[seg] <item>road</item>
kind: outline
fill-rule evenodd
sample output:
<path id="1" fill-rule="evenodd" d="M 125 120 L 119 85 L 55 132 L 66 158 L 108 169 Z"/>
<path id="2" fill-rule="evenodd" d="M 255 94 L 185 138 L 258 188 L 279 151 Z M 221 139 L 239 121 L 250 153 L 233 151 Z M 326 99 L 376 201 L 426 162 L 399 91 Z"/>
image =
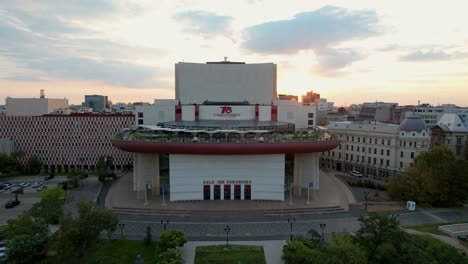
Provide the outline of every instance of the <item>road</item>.
<path id="1" fill-rule="evenodd" d="M 127 239 L 143 239 L 148 224 L 152 228 L 153 236 L 158 236 L 163 230 L 163 225 L 159 221 L 169 219 L 169 223 L 166 228 L 182 230 L 190 241 L 219 241 L 225 239 L 224 226 L 229 225 L 231 229 L 229 236 L 233 241 L 237 240 L 241 241 L 260 240 L 279 240 L 288 239 L 290 235 L 290 224 L 287 223 L 288 216 L 274 218 L 243 221 L 239 219 L 223 221 L 218 220 L 202 221 L 180 218 L 171 218 L 156 216 L 150 216 L 120 215 L 121 223 L 125 224 L 123 230 L 117 230 L 114 236 L 120 236 L 121 231 Z M 359 224 L 358 217 L 363 213 L 356 210 L 349 213 L 341 213 L 317 214 L 295 217 L 295 221 L 293 224 L 293 235 L 307 236 L 307 232 L 312 228 L 321 233 L 320 224 L 326 224 L 324 230 L 325 236 L 335 233 L 343 233 L 356 232 L 359 228 Z M 454 209 L 427 209 L 414 212 L 401 211 L 397 216 L 402 226 L 418 225 L 428 223 L 451 222 L 464 220 L 468 221 L 468 210 L 464 208 L 458 208 Z"/>

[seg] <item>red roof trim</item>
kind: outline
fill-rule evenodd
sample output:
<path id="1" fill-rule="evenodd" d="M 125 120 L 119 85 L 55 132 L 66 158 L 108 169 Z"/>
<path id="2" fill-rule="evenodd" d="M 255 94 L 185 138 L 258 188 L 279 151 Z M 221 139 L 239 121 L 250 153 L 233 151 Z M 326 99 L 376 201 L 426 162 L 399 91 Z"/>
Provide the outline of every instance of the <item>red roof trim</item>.
<path id="1" fill-rule="evenodd" d="M 111 140 L 112 144 L 116 147 L 125 151 L 143 153 L 158 153 L 181 154 L 221 155 L 236 155 L 259 154 L 271 154 L 294 153 L 308 153 L 329 151 L 337 147 L 340 143 L 340 141 L 324 141 L 302 142 L 270 143 L 167 143 L 139 141 Z"/>

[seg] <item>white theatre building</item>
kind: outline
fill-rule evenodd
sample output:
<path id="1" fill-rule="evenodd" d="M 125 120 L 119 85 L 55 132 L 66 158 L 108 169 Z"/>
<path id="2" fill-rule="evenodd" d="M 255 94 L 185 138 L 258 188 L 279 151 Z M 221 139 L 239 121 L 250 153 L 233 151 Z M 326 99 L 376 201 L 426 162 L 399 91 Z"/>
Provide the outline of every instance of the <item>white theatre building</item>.
<path id="1" fill-rule="evenodd" d="M 177 63 L 175 67 L 176 91 L 176 99 L 155 100 L 153 105 L 136 107 L 136 126 L 125 130 L 113 138 L 112 142 L 117 148 L 135 153 L 134 166 L 134 191 L 150 189 L 153 195 L 160 195 L 162 185 L 167 183 L 171 201 L 192 200 L 284 200 L 285 186 L 290 185 L 296 195 L 301 195 L 309 187 L 319 189 L 319 152 L 331 150 L 339 145 L 339 141 L 331 140 L 330 135 L 315 131 L 316 109 L 315 105 L 303 106 L 296 101 L 277 100 L 276 73 L 276 65 L 272 63 L 256 64 L 222 61 L 224 62 L 192 63 Z"/>

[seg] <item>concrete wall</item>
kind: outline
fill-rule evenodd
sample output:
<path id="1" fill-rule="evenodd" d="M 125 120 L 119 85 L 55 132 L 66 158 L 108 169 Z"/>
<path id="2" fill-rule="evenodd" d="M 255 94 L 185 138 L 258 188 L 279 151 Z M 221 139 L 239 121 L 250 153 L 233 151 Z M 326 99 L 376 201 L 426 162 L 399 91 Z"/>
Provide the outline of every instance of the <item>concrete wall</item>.
<path id="1" fill-rule="evenodd" d="M 296 130 L 301 129 L 312 128 L 316 126 L 317 118 L 317 113 L 315 104 L 308 106 L 303 106 L 299 103 L 295 101 L 276 100 L 273 103 L 278 106 L 278 121 L 293 123 L 295 124 Z M 309 118 L 308 115 L 309 113 L 313 114 L 313 118 Z M 309 120 L 311 120 L 311 124 L 309 124 Z"/>
<path id="2" fill-rule="evenodd" d="M 146 105 L 144 106 L 135 106 L 135 116 L 137 121 L 136 124 L 140 124 L 139 121 L 142 120 L 142 125 L 155 125 L 160 122 L 175 121 L 175 105 Z M 143 114 L 142 118 L 139 117 L 139 113 Z"/>
<path id="3" fill-rule="evenodd" d="M 242 101 L 246 100 L 253 104 L 270 104 L 276 97 L 276 65 L 272 63 L 256 64 L 216 64 L 184 63 L 180 62 L 175 65 L 176 91 L 176 98 L 180 100 L 181 104 L 202 104 L 205 100 L 214 101 Z"/>
<path id="4" fill-rule="evenodd" d="M 253 105 L 242 106 L 236 105 L 231 106 L 207 105 L 200 105 L 200 120 L 251 120 L 255 119 L 255 106 Z M 229 109 L 224 109 L 226 107 Z M 223 113 L 223 109 L 225 110 Z"/>
<path id="5" fill-rule="evenodd" d="M 294 156 L 294 180 L 293 185 L 294 191 L 296 195 L 304 195 L 303 191 L 307 189 L 310 183 L 312 183 L 311 190 L 313 189 L 317 190 L 320 188 L 319 177 L 319 153 L 311 153 L 299 154 L 295 153 Z"/>
<path id="6" fill-rule="evenodd" d="M 159 155 L 155 154 L 146 154 L 136 153 L 134 160 L 134 185 L 133 187 L 134 191 L 145 191 L 145 184 L 151 185 L 151 190 L 152 191 L 148 190 L 148 195 L 151 191 L 152 194 L 157 195 L 159 194 L 160 181 L 159 168 Z"/>
<path id="7" fill-rule="evenodd" d="M 170 189 L 171 193 L 170 198 L 171 201 L 184 200 L 203 200 L 203 189 L 204 181 L 212 181 L 216 184 L 219 181 L 237 181 L 250 180 L 251 184 L 252 192 L 251 196 L 252 200 L 284 200 L 284 175 L 285 157 L 282 153 L 277 155 L 222 155 L 218 156 L 206 155 L 170 155 Z"/>
<path id="8" fill-rule="evenodd" d="M 6 98 L 6 116 L 37 116 L 52 113 L 55 109 L 62 108 L 68 108 L 68 99 L 60 99 L 38 98 Z"/>
<path id="9" fill-rule="evenodd" d="M 7 155 L 11 155 L 15 150 L 15 144 L 14 140 L 6 138 L 0 138 L 0 153 L 7 154 Z"/>

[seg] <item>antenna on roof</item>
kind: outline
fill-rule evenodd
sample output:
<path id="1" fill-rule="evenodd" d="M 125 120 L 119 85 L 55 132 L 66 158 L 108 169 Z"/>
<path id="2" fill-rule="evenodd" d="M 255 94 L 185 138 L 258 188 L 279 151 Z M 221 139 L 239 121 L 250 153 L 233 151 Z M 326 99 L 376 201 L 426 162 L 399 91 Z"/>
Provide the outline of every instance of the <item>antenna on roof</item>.
<path id="1" fill-rule="evenodd" d="M 224 58 L 224 62 L 228 62 L 228 57 L 226 55 Z"/>
<path id="2" fill-rule="evenodd" d="M 45 98 L 45 94 L 44 89 L 40 89 L 40 98 Z"/>

